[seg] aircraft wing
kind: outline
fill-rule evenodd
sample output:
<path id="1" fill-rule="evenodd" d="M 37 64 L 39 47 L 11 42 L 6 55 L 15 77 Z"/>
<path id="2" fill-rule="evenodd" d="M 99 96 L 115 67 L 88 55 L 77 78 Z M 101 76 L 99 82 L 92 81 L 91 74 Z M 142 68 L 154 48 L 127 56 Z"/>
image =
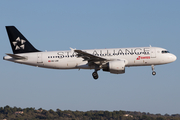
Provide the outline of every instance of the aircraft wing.
<path id="1" fill-rule="evenodd" d="M 81 50 L 73 50 L 78 53 L 78 55 L 77 53 L 78 57 L 82 57 L 86 62 L 86 60 L 89 61 L 95 61 L 93 62 L 98 61 L 107 61 L 107 59 L 100 57 L 94 55 L 83 51 Z"/>
<path id="2" fill-rule="evenodd" d="M 5 54 L 15 59 L 26 59 L 26 57 L 21 56 L 14 54 Z"/>

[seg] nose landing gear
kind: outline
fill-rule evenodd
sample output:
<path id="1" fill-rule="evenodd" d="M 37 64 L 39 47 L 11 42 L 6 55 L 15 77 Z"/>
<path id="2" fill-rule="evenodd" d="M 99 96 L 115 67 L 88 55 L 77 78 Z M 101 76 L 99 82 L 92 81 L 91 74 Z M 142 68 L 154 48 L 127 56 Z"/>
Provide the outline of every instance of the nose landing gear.
<path id="1" fill-rule="evenodd" d="M 152 72 L 153 70 L 152 75 L 156 75 L 156 72 L 154 70 L 154 65 L 151 65 L 152 70 Z"/>
<path id="2" fill-rule="evenodd" d="M 153 70 L 152 75 L 156 75 L 156 72 L 154 71 Z"/>

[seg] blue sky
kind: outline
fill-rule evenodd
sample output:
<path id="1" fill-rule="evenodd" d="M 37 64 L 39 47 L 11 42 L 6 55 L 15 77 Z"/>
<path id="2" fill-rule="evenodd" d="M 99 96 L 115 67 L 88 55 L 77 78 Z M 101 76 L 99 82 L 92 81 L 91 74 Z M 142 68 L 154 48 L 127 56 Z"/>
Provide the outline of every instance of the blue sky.
<path id="1" fill-rule="evenodd" d="M 5 26 L 12 25 L 16 26 L 31 43 L 38 49 L 44 51 L 65 50 L 69 50 L 69 47 L 80 49 L 111 48 L 153 46 L 165 48 L 178 57 L 180 54 L 180 33 L 180 1 L 176 0 L 172 1 L 165 0 L 153 1 L 120 1 L 96 0 L 86 1 L 82 0 L 72 1 L 60 1 L 56 0 L 52 1 L 37 1 L 33 0 L 29 1 L 1 1 L 0 8 L 0 42 L 0 54 L 2 58 L 7 53 L 12 53 Z M 58 108 L 62 110 L 78 110 L 82 111 L 95 110 L 107 110 L 111 111 L 116 110 L 135 111 L 165 114 L 179 114 L 180 108 L 180 87 L 179 89 L 180 81 L 179 76 L 180 66 L 179 59 L 172 63 L 155 67 L 156 76 L 151 76 L 151 67 L 134 67 L 126 68 L 126 73 L 121 75 L 116 75 L 105 72 L 99 71 L 99 78 L 96 82 L 91 75 L 94 70 L 54 70 L 27 66 L 5 61 L 1 59 L 0 62 L 1 69 L 0 70 L 0 107 L 8 106 L 15 107 L 13 106 L 24 108 L 29 107 L 42 108 L 47 110 L 51 109 L 55 110 Z"/>

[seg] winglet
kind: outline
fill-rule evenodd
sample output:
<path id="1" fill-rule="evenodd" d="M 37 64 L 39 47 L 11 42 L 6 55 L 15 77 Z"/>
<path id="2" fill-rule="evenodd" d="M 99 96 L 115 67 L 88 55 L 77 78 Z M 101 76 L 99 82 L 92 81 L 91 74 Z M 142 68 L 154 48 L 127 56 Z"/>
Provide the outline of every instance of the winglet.
<path id="1" fill-rule="evenodd" d="M 77 48 L 74 49 L 70 47 L 71 51 L 77 50 L 75 49 Z"/>

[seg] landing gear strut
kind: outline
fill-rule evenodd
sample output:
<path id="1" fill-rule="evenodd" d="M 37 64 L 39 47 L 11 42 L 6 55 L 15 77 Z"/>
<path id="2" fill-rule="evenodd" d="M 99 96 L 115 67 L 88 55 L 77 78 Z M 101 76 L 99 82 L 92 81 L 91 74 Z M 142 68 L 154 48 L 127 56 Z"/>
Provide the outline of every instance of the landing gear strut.
<path id="1" fill-rule="evenodd" d="M 152 75 L 156 75 L 156 72 L 154 70 L 154 65 L 151 65 L 152 70 L 152 72 L 153 70 Z"/>

